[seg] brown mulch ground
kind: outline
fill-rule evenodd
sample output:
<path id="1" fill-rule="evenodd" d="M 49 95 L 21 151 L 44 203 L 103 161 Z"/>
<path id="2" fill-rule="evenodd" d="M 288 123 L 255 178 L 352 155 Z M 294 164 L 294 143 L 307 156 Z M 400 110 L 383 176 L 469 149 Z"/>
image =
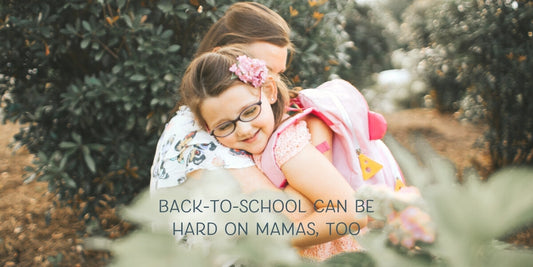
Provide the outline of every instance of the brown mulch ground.
<path id="1" fill-rule="evenodd" d="M 457 170 L 458 180 L 461 181 L 463 170 L 470 167 L 474 168 L 483 180 L 492 172 L 489 152 L 486 143 L 482 140 L 487 127 L 483 125 L 475 125 L 458 121 L 453 115 L 447 114 L 441 114 L 432 109 L 410 109 L 394 113 L 385 115 L 388 123 L 388 132 L 401 144 L 408 149 L 411 148 L 411 142 L 414 133 L 419 134 L 429 142 L 435 151 L 452 161 L 455 165 Z M 516 231 L 503 238 L 508 242 L 524 248 L 529 248 L 533 247 L 533 221 L 532 224 Z"/>
<path id="2" fill-rule="evenodd" d="M 456 120 L 453 115 L 439 113 L 435 110 L 431 109 L 411 109 L 385 115 L 388 123 L 388 132 L 405 147 L 412 149 L 411 146 L 412 138 L 417 134 L 424 138 L 430 143 L 434 150 L 444 157 L 452 161 L 455 165 L 460 179 L 464 169 L 470 167 L 475 168 L 484 179 L 489 175 L 491 170 L 491 165 L 487 145 L 483 141 L 483 135 L 487 128 L 485 125 L 476 125 Z"/>
<path id="3" fill-rule="evenodd" d="M 54 196 L 48 192 L 47 183 L 34 181 L 25 185 L 23 177 L 25 174 L 24 167 L 31 164 L 32 156 L 23 148 L 16 150 L 8 146 L 14 134 L 18 132 L 19 125 L 9 123 L 5 125 L 0 124 L 0 266 L 104 266 L 109 260 L 109 253 L 88 251 L 83 249 L 84 225 L 72 209 L 65 207 L 55 207 L 54 202 Z M 112 214 L 108 212 L 107 217 L 116 224 L 120 224 L 119 220 Z M 108 230 L 114 227 L 108 226 Z"/>
<path id="4" fill-rule="evenodd" d="M 0 266 L 103 266 L 108 263 L 110 255 L 104 252 L 86 251 L 83 246 L 84 226 L 73 210 L 66 207 L 54 207 L 54 196 L 47 192 L 47 183 L 34 181 L 27 184 L 23 184 L 24 166 L 30 165 L 32 157 L 24 148 L 14 151 L 8 145 L 20 126 L 8 123 L 0 126 Z M 433 110 L 421 109 L 413 109 L 386 115 L 389 125 L 389 133 L 403 145 L 409 148 L 409 137 L 411 132 L 419 132 L 425 137 L 438 153 L 448 158 L 455 163 L 460 173 L 463 168 L 473 166 L 482 173 L 488 171 L 490 165 L 486 148 L 474 145 L 483 134 L 484 127 L 468 124 L 460 123 L 450 115 L 439 114 Z M 129 229 L 128 224 L 115 217 L 110 210 L 105 216 L 107 222 L 103 227 L 108 234 L 116 236 L 124 233 L 125 229 Z M 509 238 L 510 242 L 528 246 L 533 245 L 530 229 Z"/>

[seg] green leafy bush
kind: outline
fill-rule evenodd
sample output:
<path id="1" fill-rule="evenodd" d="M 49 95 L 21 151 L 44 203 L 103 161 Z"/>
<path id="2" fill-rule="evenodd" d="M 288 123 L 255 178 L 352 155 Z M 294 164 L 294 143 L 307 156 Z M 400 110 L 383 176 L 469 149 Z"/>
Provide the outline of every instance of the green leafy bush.
<path id="1" fill-rule="evenodd" d="M 277 0 L 259 1 L 260 2 L 271 7 L 287 21 L 292 30 L 291 39 L 295 46 L 296 52 L 291 61 L 288 70 L 284 73 L 296 86 L 307 87 L 315 87 L 331 78 L 332 75 L 338 72 L 341 67 L 346 66 L 347 62 L 345 50 L 343 44 L 347 42 L 349 38 L 342 25 L 343 17 L 343 12 L 345 5 L 344 1 L 333 0 L 331 1 L 323 0 L 301 1 L 293 0 L 289 1 Z"/>
<path id="2" fill-rule="evenodd" d="M 341 78 L 348 80 L 357 87 L 361 89 L 366 87 L 374 83 L 373 74 L 385 70 L 392 68 L 391 57 L 391 53 L 396 44 L 393 36 L 386 31 L 385 26 L 379 18 L 380 14 L 376 16 L 379 11 L 366 6 L 356 5 L 355 2 L 348 2 L 344 7 L 343 16 L 345 17 L 344 26 L 345 30 L 349 37 L 349 42 L 343 44 L 345 52 L 348 56 L 348 65 L 340 69 L 338 73 Z"/>
<path id="3" fill-rule="evenodd" d="M 494 169 L 513 164 L 533 164 L 533 116 L 533 106 L 528 104 L 533 101 L 531 70 L 533 66 L 533 6 L 531 1 L 477 1 L 471 0 L 463 1 L 455 0 L 434 2 L 425 0 L 418 0 L 405 12 L 406 24 L 404 35 L 411 36 L 411 45 L 426 51 L 427 57 L 422 61 L 424 77 L 433 90 L 437 108 L 448 113 L 458 111 L 464 118 L 486 121 L 490 128 L 487 134 Z"/>
<path id="4" fill-rule="evenodd" d="M 422 58 L 418 73 L 432 89 L 433 104 L 440 112 L 453 113 L 459 109 L 459 102 L 465 94 L 466 86 L 456 79 L 458 74 L 456 67 L 461 65 L 462 59 L 450 54 L 449 49 L 456 49 L 435 40 L 436 35 L 443 37 L 440 41 L 449 42 L 455 41 L 452 36 L 445 36 L 450 34 L 452 28 L 457 27 L 462 18 L 452 19 L 447 12 L 454 13 L 454 10 L 442 10 L 440 5 L 445 1 L 416 0 L 408 7 L 403 14 L 403 21 L 401 33 L 399 40 L 407 45 L 408 49 L 420 49 Z"/>
<path id="5" fill-rule="evenodd" d="M 56 1 L 52 3 L 40 1 L 30 1 L 23 3 L 15 1 L 2 1 L 1 52 L 2 93 L 5 97 L 5 118 L 27 124 L 15 138 L 38 156 L 33 171 L 40 180 L 48 181 L 50 191 L 57 193 L 62 200 L 81 209 L 80 214 L 89 217 L 96 214 L 97 207 L 123 203 L 131 199 L 139 190 L 147 185 L 149 170 L 158 131 L 174 101 L 171 96 L 179 81 L 177 75 L 182 69 L 193 49 L 194 35 L 184 41 L 175 32 L 176 27 L 191 32 L 184 25 L 208 23 L 212 14 L 198 17 L 195 7 L 188 4 L 167 8 L 163 2 L 141 1 L 133 3 L 124 1 Z"/>

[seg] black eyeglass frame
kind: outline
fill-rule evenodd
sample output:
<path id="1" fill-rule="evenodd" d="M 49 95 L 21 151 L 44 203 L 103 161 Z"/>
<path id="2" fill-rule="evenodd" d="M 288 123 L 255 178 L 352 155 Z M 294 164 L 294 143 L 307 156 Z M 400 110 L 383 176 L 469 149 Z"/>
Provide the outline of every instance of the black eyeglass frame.
<path id="1" fill-rule="evenodd" d="M 222 123 L 215 127 L 214 128 L 210 133 L 212 136 L 221 138 L 226 137 L 234 133 L 236 128 L 237 128 L 237 124 L 235 124 L 239 121 L 245 122 L 249 122 L 254 120 L 261 114 L 262 110 L 262 100 L 261 91 L 260 89 L 259 96 L 259 101 L 248 106 L 240 112 L 237 118 L 233 120 L 229 120 Z M 215 130 L 221 126 L 226 123 L 230 123 L 234 127 L 233 128 L 228 134 L 222 135 L 217 135 L 215 134 Z M 250 110 L 250 108 L 254 107 L 258 105 L 259 111 L 253 118 L 246 119 L 242 119 L 241 116 L 246 112 Z"/>

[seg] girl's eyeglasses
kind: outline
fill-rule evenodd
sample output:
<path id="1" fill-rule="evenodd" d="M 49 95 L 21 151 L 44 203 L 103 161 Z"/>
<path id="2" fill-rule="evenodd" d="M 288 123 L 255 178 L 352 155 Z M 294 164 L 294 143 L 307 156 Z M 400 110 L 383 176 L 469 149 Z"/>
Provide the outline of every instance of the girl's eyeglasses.
<path id="1" fill-rule="evenodd" d="M 236 119 L 232 120 L 226 121 L 220 124 L 213 129 L 210 134 L 216 137 L 225 137 L 231 135 L 235 130 L 237 121 L 249 122 L 257 118 L 261 112 L 261 107 L 262 103 L 261 98 L 261 90 L 260 93 L 260 97 L 258 102 L 250 105 L 243 110 Z"/>

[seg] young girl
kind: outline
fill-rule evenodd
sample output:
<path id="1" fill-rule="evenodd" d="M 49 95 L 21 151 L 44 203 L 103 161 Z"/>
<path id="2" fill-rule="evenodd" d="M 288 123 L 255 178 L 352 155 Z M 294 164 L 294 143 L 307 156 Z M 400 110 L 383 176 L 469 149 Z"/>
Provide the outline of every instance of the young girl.
<path id="1" fill-rule="evenodd" d="M 252 154 L 255 162 L 259 162 L 263 151 L 276 127 L 289 116 L 284 112 L 289 99 L 288 89 L 278 76 L 269 72 L 263 61 L 247 57 L 244 51 L 236 47 L 225 47 L 214 52 L 206 53 L 193 60 L 184 75 L 180 89 L 182 96 L 202 126 L 223 145 L 239 151 L 243 150 Z M 331 131 L 321 120 L 312 116 L 308 116 L 289 127 L 280 135 L 276 149 L 276 159 L 289 185 L 313 203 L 314 208 L 310 215 L 297 221 L 304 224 L 314 223 L 319 236 L 296 236 L 292 241 L 295 246 L 304 247 L 314 244 L 334 240 L 339 252 L 358 249 L 352 236 L 342 236 L 334 229 L 337 224 L 365 227 L 367 219 L 357 216 L 353 197 L 354 191 L 328 159 L 312 143 L 331 142 Z M 313 129 L 313 136 L 308 130 Z"/>

